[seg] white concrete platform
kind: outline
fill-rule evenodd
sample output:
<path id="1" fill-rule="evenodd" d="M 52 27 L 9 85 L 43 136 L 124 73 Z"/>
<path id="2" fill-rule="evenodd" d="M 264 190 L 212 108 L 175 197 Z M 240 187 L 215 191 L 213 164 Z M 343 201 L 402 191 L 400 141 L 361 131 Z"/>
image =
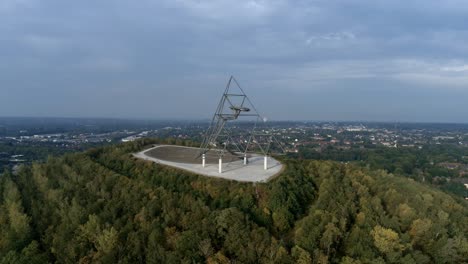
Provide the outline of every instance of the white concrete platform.
<path id="1" fill-rule="evenodd" d="M 280 173 L 284 165 L 272 157 L 268 157 L 267 170 L 264 167 L 264 156 L 253 154 L 249 159 L 249 163 L 245 166 L 242 159 L 233 162 L 223 163 L 222 169 L 222 173 L 219 173 L 219 164 L 207 164 L 203 168 L 202 164 L 184 163 L 170 161 L 152 157 L 147 155 L 146 153 L 156 148 L 168 147 L 164 145 L 159 145 L 152 148 L 133 154 L 133 156 L 139 158 L 170 166 L 188 171 L 194 173 L 206 176 L 221 178 L 244 182 L 266 182 L 272 177 Z M 188 147 L 180 147 L 183 148 L 190 148 Z"/>

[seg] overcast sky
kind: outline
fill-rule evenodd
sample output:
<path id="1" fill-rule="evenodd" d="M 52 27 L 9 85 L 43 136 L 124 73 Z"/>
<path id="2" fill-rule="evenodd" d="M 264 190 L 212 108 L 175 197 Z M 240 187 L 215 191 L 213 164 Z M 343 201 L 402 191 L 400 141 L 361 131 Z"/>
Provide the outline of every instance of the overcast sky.
<path id="1" fill-rule="evenodd" d="M 285 0 L 85 0 L 75 1 L 53 0 L 0 0 L 0 116 L 37 116 L 201 119 L 210 117 L 214 111 L 230 75 L 234 75 L 262 114 L 273 120 L 335 120 L 468 122 L 468 2 L 464 0 L 404 0 L 319 0 L 315 1 Z"/>

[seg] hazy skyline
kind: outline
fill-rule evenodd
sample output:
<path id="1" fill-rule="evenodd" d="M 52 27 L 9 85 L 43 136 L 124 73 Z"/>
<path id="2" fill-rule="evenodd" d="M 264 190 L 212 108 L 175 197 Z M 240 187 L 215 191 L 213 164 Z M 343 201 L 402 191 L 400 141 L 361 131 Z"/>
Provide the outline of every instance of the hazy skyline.
<path id="1" fill-rule="evenodd" d="M 343 120 L 445 122 L 468 122 L 468 28 L 466 22 L 468 15 L 468 2 L 459 0 L 433 1 L 374 1 L 370 0 L 320 1 L 160 0 L 127 1 L 122 0 L 82 1 L 38 0 L 1 0 L 0 5 L 0 116 L 37 116 L 178 119 L 209 119 L 215 109 L 229 76 L 234 75 L 262 114 L 273 120 Z"/>

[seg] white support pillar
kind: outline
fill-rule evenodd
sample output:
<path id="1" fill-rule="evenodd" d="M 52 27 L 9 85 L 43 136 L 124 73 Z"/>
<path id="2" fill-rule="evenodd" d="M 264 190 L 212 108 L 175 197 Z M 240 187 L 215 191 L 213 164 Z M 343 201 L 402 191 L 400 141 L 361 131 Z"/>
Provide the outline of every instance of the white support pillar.
<path id="1" fill-rule="evenodd" d="M 248 155 L 244 154 L 244 165 L 247 165 L 247 156 Z"/>
<path id="2" fill-rule="evenodd" d="M 222 171 L 222 158 L 219 158 L 219 172 L 221 175 Z"/>
<path id="3" fill-rule="evenodd" d="M 204 153 L 202 156 L 202 167 L 205 167 L 206 165 L 206 156 Z"/>
<path id="4" fill-rule="evenodd" d="M 266 155 L 264 158 L 264 170 L 267 170 L 268 168 L 268 158 Z"/>

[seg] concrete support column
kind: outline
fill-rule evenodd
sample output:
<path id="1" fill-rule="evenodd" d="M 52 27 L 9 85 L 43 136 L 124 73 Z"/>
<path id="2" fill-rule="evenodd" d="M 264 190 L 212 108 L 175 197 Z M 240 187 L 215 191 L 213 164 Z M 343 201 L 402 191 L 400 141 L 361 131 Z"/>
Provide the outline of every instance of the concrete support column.
<path id="1" fill-rule="evenodd" d="M 244 165 L 247 165 L 247 156 L 248 155 L 244 154 Z"/>
<path id="2" fill-rule="evenodd" d="M 219 173 L 222 173 L 222 158 L 219 158 Z"/>
<path id="3" fill-rule="evenodd" d="M 264 158 L 264 170 L 267 170 L 268 168 L 268 158 L 266 155 Z"/>
<path id="4" fill-rule="evenodd" d="M 202 166 L 205 167 L 206 165 L 206 156 L 204 153 L 202 156 Z"/>

